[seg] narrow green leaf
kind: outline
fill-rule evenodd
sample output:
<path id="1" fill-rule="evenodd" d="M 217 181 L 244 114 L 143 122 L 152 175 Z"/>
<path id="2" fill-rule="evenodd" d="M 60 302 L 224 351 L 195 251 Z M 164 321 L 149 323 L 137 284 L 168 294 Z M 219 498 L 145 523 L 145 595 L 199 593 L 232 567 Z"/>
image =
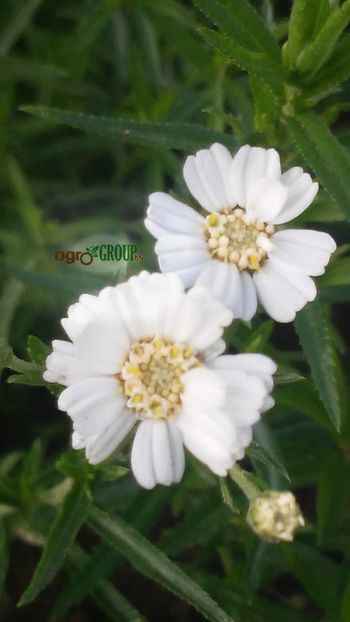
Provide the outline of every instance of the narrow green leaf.
<path id="1" fill-rule="evenodd" d="M 224 133 L 192 124 L 164 123 L 143 123 L 135 121 L 129 121 L 103 117 L 98 117 L 44 107 L 36 106 L 24 106 L 21 110 L 56 123 L 61 123 L 80 130 L 93 133 L 115 140 L 124 140 L 133 143 L 151 145 L 187 151 L 205 147 L 216 141 L 221 143 L 232 149 L 237 145 L 234 138 Z"/>
<path id="2" fill-rule="evenodd" d="M 294 322 L 295 327 L 301 344 L 311 369 L 312 378 L 327 412 L 336 429 L 340 431 L 342 416 L 340 388 L 338 384 L 338 377 L 340 373 L 340 367 L 337 353 L 333 341 L 331 327 L 320 302 L 317 300 L 311 304 L 308 304 L 297 316 Z"/>
<path id="3" fill-rule="evenodd" d="M 270 81 L 280 81 L 282 77 L 282 69 L 278 64 L 272 61 L 267 62 L 265 57 L 261 52 L 257 52 L 243 47 L 236 43 L 236 41 L 219 32 L 205 28 L 201 28 L 200 32 L 206 41 L 221 53 L 221 54 L 241 68 L 254 75 L 258 74 L 261 79 L 265 78 Z"/>
<path id="4" fill-rule="evenodd" d="M 322 119 L 312 114 L 305 113 L 294 117 L 288 117 L 286 121 L 291 137 L 297 148 L 308 164 L 314 171 L 318 180 L 324 187 L 328 193 L 336 202 L 341 211 L 350 215 L 350 186 L 348 182 L 348 176 L 350 168 L 350 156 L 325 124 Z"/>
<path id="5" fill-rule="evenodd" d="M 350 37 L 348 34 L 335 48 L 332 55 L 322 68 L 310 82 L 308 82 L 307 89 L 307 94 L 311 99 L 311 103 L 328 94 L 340 84 L 350 78 Z"/>
<path id="6" fill-rule="evenodd" d="M 276 88 L 277 84 L 271 84 L 260 76 L 255 75 L 251 71 L 250 81 L 254 104 L 254 121 L 256 130 L 271 137 L 271 139 L 275 136 L 276 126 L 281 114 L 282 102 L 282 85 L 280 89 Z"/>
<path id="7" fill-rule="evenodd" d="M 38 9 L 43 0 L 27 0 L 21 3 L 13 12 L 14 16 L 0 33 L 0 55 L 6 54 L 26 29 L 33 16 Z"/>
<path id="8" fill-rule="evenodd" d="M 175 593 L 180 597 L 191 604 L 208 619 L 214 622 L 232 622 L 232 620 L 206 592 L 190 577 L 186 574 L 167 557 L 145 538 L 122 520 L 120 517 L 110 516 L 104 511 L 94 508 L 90 516 L 89 523 L 96 532 L 112 546 L 122 553 L 139 571 Z"/>
<path id="9" fill-rule="evenodd" d="M 350 497 L 349 483 L 350 473 L 350 463 L 340 455 L 329 457 L 324 463 L 319 478 L 317 490 L 317 529 L 318 541 L 321 546 L 333 545 L 339 535 L 346 533 L 348 521 L 348 512 Z"/>
<path id="10" fill-rule="evenodd" d="M 275 470 L 280 473 L 281 473 L 290 483 L 291 479 L 286 469 L 283 464 L 272 455 L 268 450 L 257 443 L 253 442 L 249 447 L 246 452 L 248 456 L 252 459 L 262 463 L 266 466 Z"/>
<path id="11" fill-rule="evenodd" d="M 297 60 L 297 69 L 302 72 L 310 72 L 315 73 L 324 64 L 331 54 L 336 43 L 339 37 L 349 23 L 350 19 L 350 0 L 345 0 L 341 6 L 331 13 L 326 21 L 315 37 L 311 42 L 300 54 Z"/>
<path id="12" fill-rule="evenodd" d="M 74 604 L 81 601 L 85 596 L 93 591 L 95 586 L 100 582 L 101 578 L 105 578 L 111 573 L 114 564 L 115 552 L 108 544 L 102 543 L 87 559 L 74 573 L 64 590 L 56 602 L 52 611 L 52 616 L 61 616 Z"/>
<path id="13" fill-rule="evenodd" d="M 228 39 L 235 42 L 237 46 L 261 53 L 267 62 L 268 58 L 276 63 L 281 64 L 281 55 L 280 50 L 270 31 L 267 28 L 259 14 L 257 13 L 248 0 L 193 0 L 194 4 L 226 35 Z"/>
<path id="14" fill-rule="evenodd" d="M 298 58 L 303 49 L 313 38 L 315 33 L 319 31 L 331 11 L 331 4 L 330 0 L 294 0 L 289 23 L 288 48 L 288 55 L 289 65 L 291 69 L 295 69 Z"/>
<path id="15" fill-rule="evenodd" d="M 42 555 L 30 584 L 22 596 L 19 602 L 19 607 L 32 602 L 53 578 L 62 565 L 71 545 L 74 541 L 75 537 L 88 515 L 90 509 L 91 501 L 90 494 L 85 486 L 77 482 L 66 496 L 62 505 L 49 531 Z"/>

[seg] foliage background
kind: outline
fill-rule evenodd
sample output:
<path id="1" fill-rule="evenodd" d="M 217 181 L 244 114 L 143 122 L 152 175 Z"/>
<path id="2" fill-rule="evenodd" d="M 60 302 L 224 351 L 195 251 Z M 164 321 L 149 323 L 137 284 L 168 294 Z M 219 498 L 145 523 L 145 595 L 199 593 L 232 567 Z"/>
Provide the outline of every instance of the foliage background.
<path id="1" fill-rule="evenodd" d="M 349 237 L 350 191 L 350 64 L 350 1 L 324 0 L 269 1 L 227 0 L 133 0 L 92 0 L 73 3 L 66 0 L 3 0 L 0 9 L 1 154 L 0 183 L 2 197 L 0 330 L 3 371 L 2 393 L 0 483 L 0 620 L 131 621 L 158 620 L 262 622 L 350 622 L 350 533 L 348 367 L 350 278 Z M 140 264 L 62 264 L 54 260 L 55 250 L 81 249 L 96 242 L 135 243 L 144 257 L 142 268 L 157 269 L 151 241 L 142 224 L 149 192 L 167 190 L 190 201 L 180 174 L 184 155 L 218 140 L 234 150 L 244 142 L 279 148 L 285 166 L 304 165 L 324 187 L 314 205 L 298 222 L 332 233 L 340 246 L 325 276 L 318 279 L 320 299 L 300 313 L 294 325 L 274 325 L 261 314 L 251 324 L 235 323 L 225 335 L 230 350 L 268 352 L 279 363 L 275 407 L 256 428 L 256 442 L 244 462 L 245 469 L 254 470 L 261 488 L 294 489 L 308 524 L 291 545 L 277 545 L 259 541 L 244 521 L 248 502 L 232 482 L 221 482 L 190 458 L 183 483 L 176 487 L 142 491 L 126 471 L 128 449 L 125 445 L 113 464 L 91 470 L 77 452 L 69 451 L 70 420 L 56 410 L 56 399 L 42 385 L 41 374 L 47 343 L 64 336 L 58 320 L 79 294 L 121 280 L 140 269 Z M 45 554 L 21 608 L 15 606 L 31 581 L 45 541 Z"/>

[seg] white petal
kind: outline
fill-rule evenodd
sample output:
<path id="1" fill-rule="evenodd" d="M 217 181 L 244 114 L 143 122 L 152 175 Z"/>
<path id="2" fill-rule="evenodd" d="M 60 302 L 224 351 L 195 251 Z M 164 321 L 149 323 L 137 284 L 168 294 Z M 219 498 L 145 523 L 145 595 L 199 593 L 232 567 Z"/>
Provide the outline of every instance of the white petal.
<path id="1" fill-rule="evenodd" d="M 281 276 L 273 267 L 269 261 L 266 261 L 262 270 L 253 277 L 257 288 L 259 300 L 266 311 L 274 320 L 281 322 L 290 322 L 294 320 L 296 312 L 300 310 L 307 302 L 307 298 L 288 281 Z"/>
<path id="2" fill-rule="evenodd" d="M 220 303 L 214 300 L 207 289 L 196 285 L 187 292 L 178 309 L 176 308 L 177 314 L 173 313 L 168 316 L 166 326 L 169 337 L 178 342 L 185 342 L 195 349 L 200 352 L 204 351 L 222 337 L 223 327 L 229 325 L 232 320 L 232 313 Z"/>
<path id="3" fill-rule="evenodd" d="M 152 446 L 153 438 L 152 430 L 153 422 L 145 420 L 138 426 L 133 443 L 131 455 L 131 463 L 133 474 L 140 485 L 147 489 L 153 488 L 157 484 L 154 470 L 153 459 L 153 453 Z"/>
<path id="4" fill-rule="evenodd" d="M 67 411 L 73 422 L 73 427 L 81 436 L 85 437 L 101 433 L 125 408 L 126 401 L 121 392 L 119 384 L 116 379 L 108 377 L 97 377 L 95 378 L 87 378 L 70 386 L 61 393 L 58 399 L 58 407 L 60 410 Z"/>
<path id="5" fill-rule="evenodd" d="M 152 447 L 152 452 L 154 471 L 156 482 L 167 486 L 173 483 L 181 480 L 184 470 L 185 462 L 183 445 L 181 435 L 177 427 L 173 421 L 168 421 L 161 420 L 159 421 L 153 421 L 152 434 L 153 432 Z"/>
<path id="6" fill-rule="evenodd" d="M 156 242 L 155 250 L 158 256 L 159 265 L 162 272 L 177 272 L 184 282 L 185 286 L 193 284 L 195 277 L 200 273 L 204 266 L 211 258 L 207 245 L 202 237 L 174 235 L 164 236 Z M 188 270 L 194 270 L 193 275 L 189 275 Z M 186 278 L 184 278 L 184 271 L 187 270 Z M 192 279 L 188 280 L 188 276 L 192 276 Z"/>
<path id="7" fill-rule="evenodd" d="M 176 425 L 173 421 L 153 420 L 146 420 L 141 422 L 137 430 L 133 444 L 131 456 L 131 464 L 134 475 L 139 484 L 145 488 L 150 489 L 154 487 L 157 483 L 168 485 L 181 480 L 185 466 L 183 445 L 179 431 Z"/>
<path id="8" fill-rule="evenodd" d="M 210 346 L 206 349 L 202 351 L 202 356 L 206 361 L 215 358 L 220 355 L 225 351 L 226 345 L 224 340 L 220 338 Z"/>
<path id="9" fill-rule="evenodd" d="M 297 290 L 303 295 L 308 302 L 313 301 L 317 294 L 317 290 L 314 281 L 307 275 L 299 272 L 295 272 L 291 267 L 272 257 L 268 260 L 270 264 L 276 272 L 277 272 Z"/>
<path id="10" fill-rule="evenodd" d="M 196 285 L 204 286 L 211 292 L 212 296 L 232 311 L 234 318 L 240 318 L 247 321 L 251 319 L 256 312 L 257 302 L 255 287 L 251 277 L 248 273 L 239 272 L 235 264 L 229 264 L 213 259 L 201 273 L 196 281 Z"/>
<path id="11" fill-rule="evenodd" d="M 306 230 L 283 230 L 276 233 L 271 237 L 272 245 L 272 249 L 268 252 L 269 257 L 273 258 L 284 264 L 295 272 L 312 276 L 317 276 L 324 273 L 325 266 L 328 264 L 331 253 L 335 250 L 336 246 L 334 241 L 328 234 L 321 232 Z"/>
<path id="12" fill-rule="evenodd" d="M 93 317 L 88 323 L 85 328 L 75 340 L 75 357 L 81 368 L 91 373 L 89 375 L 98 374 L 114 374 L 120 370 L 130 347 L 130 341 L 121 320 L 116 316 L 112 314 L 103 313 Z"/>
<path id="13" fill-rule="evenodd" d="M 265 355 L 257 353 L 242 353 L 240 354 L 219 356 L 216 360 L 212 362 L 214 369 L 218 371 L 222 369 L 230 370 L 231 369 L 246 372 L 247 374 L 256 376 L 264 382 L 266 388 L 270 391 L 273 385 L 272 375 L 277 371 L 277 366 L 271 358 Z M 211 367 L 210 362 L 209 365 Z"/>
<path id="14" fill-rule="evenodd" d="M 184 387 L 184 391 L 181 397 L 182 403 L 189 409 L 217 409 L 225 404 L 226 396 L 226 391 L 225 384 L 221 377 L 213 371 L 204 367 L 192 369 L 182 375 L 181 380 Z"/>
<path id="15" fill-rule="evenodd" d="M 255 375 L 248 374 L 240 370 L 228 367 L 223 367 L 223 362 L 219 360 L 227 357 L 221 357 L 208 363 L 208 366 L 218 374 L 225 383 L 226 387 L 226 402 L 225 409 L 236 427 L 240 427 L 254 424 L 258 419 L 268 390 L 263 380 Z"/>
<path id="16" fill-rule="evenodd" d="M 281 182 L 288 188 L 288 193 L 286 201 L 281 211 L 271 222 L 273 224 L 282 224 L 291 221 L 302 213 L 313 201 L 319 189 L 318 183 L 313 182 L 309 174 L 303 172 L 302 168 L 294 167 L 281 176 Z"/>
<path id="17" fill-rule="evenodd" d="M 226 205 L 233 208 L 236 204 L 235 197 L 232 191 L 231 176 L 231 168 L 233 159 L 230 153 L 226 147 L 218 143 L 214 143 L 210 148 L 210 151 L 215 159 L 219 169 L 226 195 Z"/>
<path id="18" fill-rule="evenodd" d="M 178 308 L 185 295 L 183 285 L 180 278 L 174 274 L 149 274 L 143 272 L 116 288 L 116 303 L 121 317 L 131 340 L 137 339 L 150 335 L 161 335 L 162 327 L 166 317 L 172 312 L 173 308 Z"/>
<path id="19" fill-rule="evenodd" d="M 145 226 L 157 239 L 164 235 L 179 233 L 186 235 L 193 235 L 200 234 L 204 221 L 203 217 L 191 208 L 167 194 L 160 192 L 150 194 L 149 200 L 150 204 L 147 213 L 148 217 L 145 221 Z"/>
<path id="20" fill-rule="evenodd" d="M 233 192 L 237 202 L 242 207 L 246 207 L 249 192 L 253 185 L 260 179 L 264 177 L 276 180 L 280 177 L 281 172 L 279 156 L 277 152 L 273 149 L 266 150 L 258 147 L 251 147 L 245 144 L 237 153 L 233 160 L 231 171 L 231 180 Z"/>
<path id="21" fill-rule="evenodd" d="M 235 207 L 234 199 L 230 183 L 230 169 L 232 158 L 227 149 L 222 145 L 218 144 L 214 144 L 209 150 L 201 150 L 194 156 L 189 156 L 186 160 L 183 170 L 184 179 L 191 193 L 203 208 L 209 211 L 216 211 L 226 206 Z"/>
<path id="22" fill-rule="evenodd" d="M 116 417 L 108 427 L 96 438 L 87 439 L 86 456 L 88 460 L 91 464 L 98 464 L 107 458 L 117 447 L 124 439 L 136 423 L 136 418 L 132 415 L 130 410 L 126 409 Z"/>
<path id="23" fill-rule="evenodd" d="M 209 467 L 212 471 L 218 475 L 225 476 L 233 464 L 232 452 L 236 445 L 237 438 L 236 433 L 229 419 L 226 414 L 220 411 L 196 411 L 192 410 L 188 411 L 184 409 L 180 416 L 177 419 L 177 425 L 181 432 L 184 444 L 191 453 L 198 459 Z"/>
<path id="24" fill-rule="evenodd" d="M 265 177 L 258 180 L 247 189 L 247 199 L 246 204 L 248 217 L 265 222 L 270 222 L 279 214 L 283 207 L 287 198 L 288 190 L 280 181 Z"/>
<path id="25" fill-rule="evenodd" d="M 78 450 L 86 447 L 86 443 L 85 439 L 76 432 L 74 431 L 72 435 L 72 448 L 76 450 Z"/>

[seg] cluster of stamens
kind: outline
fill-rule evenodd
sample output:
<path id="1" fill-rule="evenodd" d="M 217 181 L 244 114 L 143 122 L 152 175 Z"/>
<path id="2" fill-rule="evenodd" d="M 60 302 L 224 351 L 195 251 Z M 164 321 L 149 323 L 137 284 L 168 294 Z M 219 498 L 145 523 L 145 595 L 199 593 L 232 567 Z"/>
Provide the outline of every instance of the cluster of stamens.
<path id="1" fill-rule="evenodd" d="M 194 367 L 200 366 L 200 361 L 191 348 L 185 344 L 177 344 L 168 339 L 152 338 L 145 338 L 132 344 L 128 355 L 120 374 L 124 395 L 129 398 L 127 402 L 128 407 L 132 408 L 140 418 L 147 418 L 160 419 L 172 416 L 179 410 L 183 388 L 181 377 L 184 373 Z"/>
<path id="2" fill-rule="evenodd" d="M 205 236 L 211 253 L 214 257 L 224 262 L 236 264 L 240 271 L 244 270 L 259 271 L 266 257 L 271 244 L 269 239 L 274 231 L 273 225 L 267 225 L 262 222 L 254 220 L 250 220 L 244 210 L 240 208 L 225 208 L 219 212 L 210 214 L 206 217 L 204 229 Z"/>

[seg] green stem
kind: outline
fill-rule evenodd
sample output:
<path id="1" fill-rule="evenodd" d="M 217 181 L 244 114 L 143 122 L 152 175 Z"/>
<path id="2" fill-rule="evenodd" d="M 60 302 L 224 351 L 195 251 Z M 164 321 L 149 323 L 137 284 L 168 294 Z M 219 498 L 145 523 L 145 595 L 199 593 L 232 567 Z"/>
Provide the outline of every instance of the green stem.
<path id="1" fill-rule="evenodd" d="M 249 474 L 236 464 L 229 472 L 232 479 L 242 491 L 245 495 L 249 501 L 250 501 L 262 492 L 255 483 L 250 479 Z"/>

